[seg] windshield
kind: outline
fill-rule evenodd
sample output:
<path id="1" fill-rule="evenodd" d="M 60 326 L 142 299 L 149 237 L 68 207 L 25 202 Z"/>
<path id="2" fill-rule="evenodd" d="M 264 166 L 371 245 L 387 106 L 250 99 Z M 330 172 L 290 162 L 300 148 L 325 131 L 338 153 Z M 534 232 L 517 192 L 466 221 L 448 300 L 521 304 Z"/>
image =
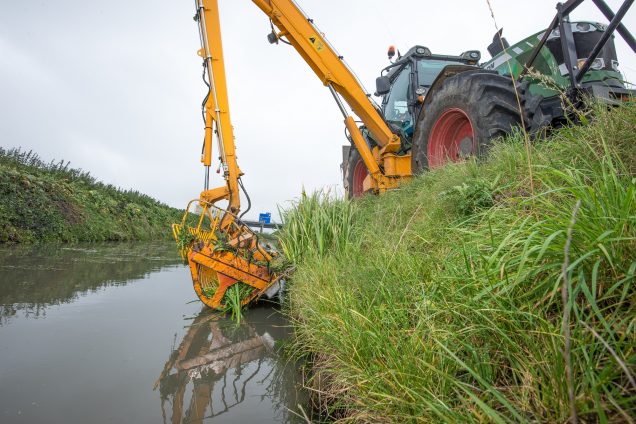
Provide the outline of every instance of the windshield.
<path id="1" fill-rule="evenodd" d="M 403 126 L 409 125 L 411 121 L 411 115 L 408 106 L 409 91 L 411 78 L 411 66 L 407 65 L 402 69 L 392 85 L 391 90 L 387 98 L 386 98 L 384 110 L 386 119 L 390 121 L 399 123 Z"/>
<path id="2" fill-rule="evenodd" d="M 420 60 L 417 62 L 418 70 L 418 82 L 419 86 L 430 87 L 435 79 L 444 67 L 448 65 L 461 64 L 460 62 L 445 61 L 439 60 Z"/>

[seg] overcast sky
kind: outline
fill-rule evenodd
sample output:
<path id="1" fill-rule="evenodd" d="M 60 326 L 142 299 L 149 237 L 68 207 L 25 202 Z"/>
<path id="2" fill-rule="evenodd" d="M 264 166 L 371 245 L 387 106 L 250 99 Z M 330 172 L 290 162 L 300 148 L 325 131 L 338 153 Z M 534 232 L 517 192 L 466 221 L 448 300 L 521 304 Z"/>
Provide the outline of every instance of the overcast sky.
<path id="1" fill-rule="evenodd" d="M 201 62 L 196 53 L 199 47 L 193 0 L 111 0 L 107 2 L 72 0 L 0 0 L 0 130 L 2 147 L 20 147 L 38 152 L 45 160 L 66 159 L 105 182 L 139 190 L 173 206 L 182 207 L 202 190 L 203 172 L 199 160 L 203 130 L 199 107 L 206 88 L 201 81 Z M 254 203 L 252 218 L 262 211 L 272 211 L 299 195 L 303 186 L 310 191 L 324 186 L 341 187 L 341 146 L 345 143 L 342 117 L 331 96 L 292 48 L 284 45 L 269 45 L 265 37 L 270 30 L 267 18 L 248 0 L 220 0 L 230 99 L 239 163 L 245 174 L 244 181 Z M 300 4 L 338 50 L 371 92 L 380 69 L 387 64 L 386 48 L 393 43 L 404 52 L 413 44 L 427 45 L 435 54 L 458 54 L 466 50 L 479 49 L 487 60 L 486 46 L 491 42 L 495 29 L 486 0 L 299 0 Z M 555 13 L 555 0 L 491 0 L 498 23 L 511 44 L 546 27 Z M 619 36 L 616 40 L 621 68 L 629 80 L 636 81 L 636 59 Z M 606 21 L 589 0 L 571 18 Z M 636 32 L 636 10 L 630 10 L 623 23 Z M 607 0 L 614 10 L 623 2 Z"/>

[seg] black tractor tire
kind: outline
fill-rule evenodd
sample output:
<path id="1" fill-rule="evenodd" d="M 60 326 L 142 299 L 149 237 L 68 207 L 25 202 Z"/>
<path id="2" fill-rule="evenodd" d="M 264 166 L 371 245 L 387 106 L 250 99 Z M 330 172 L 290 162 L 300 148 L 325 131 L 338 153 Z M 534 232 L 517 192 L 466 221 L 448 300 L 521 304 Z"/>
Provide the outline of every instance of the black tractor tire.
<path id="1" fill-rule="evenodd" d="M 471 155 L 481 157 L 486 154 L 494 139 L 510 134 L 515 127 L 520 127 L 522 122 L 527 125 L 533 122 L 533 118 L 526 108 L 526 102 L 531 99 L 533 108 L 538 108 L 539 101 L 535 98 L 530 99 L 526 93 L 526 88 L 517 83 L 516 89 L 520 98 L 523 121 L 519 109 L 519 104 L 513 83 L 510 78 L 498 74 L 485 72 L 463 72 L 448 78 L 438 87 L 430 93 L 418 118 L 412 144 L 412 173 L 417 174 L 452 161 L 460 160 Z"/>
<path id="2" fill-rule="evenodd" d="M 355 146 L 351 146 L 347 162 L 344 165 L 343 173 L 344 185 L 347 198 L 351 199 L 362 196 L 364 194 L 362 190 L 362 182 L 368 173 L 368 171 L 362 160 L 360 153 Z"/>
<path id="3" fill-rule="evenodd" d="M 555 120 L 558 120 L 558 116 L 553 116 L 554 111 L 549 108 L 546 110 L 543 109 L 544 99 L 541 95 L 533 95 L 529 92 L 530 82 L 525 81 L 518 85 L 523 101 L 526 116 L 525 127 L 532 140 L 544 138 L 550 131 Z"/>

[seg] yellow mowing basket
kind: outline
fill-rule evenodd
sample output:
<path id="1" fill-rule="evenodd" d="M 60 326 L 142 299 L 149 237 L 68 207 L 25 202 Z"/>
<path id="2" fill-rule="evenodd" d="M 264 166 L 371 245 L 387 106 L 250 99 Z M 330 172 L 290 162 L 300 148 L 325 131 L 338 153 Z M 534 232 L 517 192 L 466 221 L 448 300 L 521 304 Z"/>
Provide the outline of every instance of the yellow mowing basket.
<path id="1" fill-rule="evenodd" d="M 181 222 L 172 226 L 173 235 L 182 258 L 189 265 L 195 292 L 202 302 L 213 309 L 227 310 L 226 293 L 230 287 L 237 285 L 241 305 L 245 305 L 257 299 L 280 280 L 280 275 L 272 270 L 272 260 L 279 255 L 272 246 L 260 243 L 258 235 L 240 221 L 238 217 L 207 202 L 196 199 L 189 202 Z M 193 206 L 198 209 L 191 213 Z"/>

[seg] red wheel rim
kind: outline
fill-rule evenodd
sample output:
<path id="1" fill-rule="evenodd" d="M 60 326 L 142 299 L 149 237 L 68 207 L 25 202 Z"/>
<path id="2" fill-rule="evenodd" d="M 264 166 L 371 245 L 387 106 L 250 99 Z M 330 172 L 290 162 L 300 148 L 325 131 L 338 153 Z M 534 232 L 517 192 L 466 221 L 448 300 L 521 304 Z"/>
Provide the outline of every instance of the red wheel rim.
<path id="1" fill-rule="evenodd" d="M 360 159 L 356 164 L 354 168 L 353 173 L 352 183 L 353 187 L 352 186 L 353 197 L 361 197 L 364 193 L 363 185 L 364 181 L 368 174 L 368 171 L 363 161 Z"/>
<path id="2" fill-rule="evenodd" d="M 434 124 L 429 137 L 428 148 L 428 162 L 429 168 L 433 168 L 441 166 L 451 161 L 454 162 L 461 160 L 475 152 L 475 138 L 472 124 L 466 113 L 462 110 L 457 108 L 453 108 L 444 112 Z"/>

